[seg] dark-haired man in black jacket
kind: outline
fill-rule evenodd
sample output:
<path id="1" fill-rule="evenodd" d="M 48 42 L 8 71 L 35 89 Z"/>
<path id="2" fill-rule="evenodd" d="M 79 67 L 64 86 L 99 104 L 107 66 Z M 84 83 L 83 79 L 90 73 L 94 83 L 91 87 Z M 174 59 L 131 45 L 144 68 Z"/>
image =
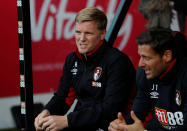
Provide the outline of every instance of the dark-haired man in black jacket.
<path id="1" fill-rule="evenodd" d="M 138 47 L 138 52 L 140 56 L 139 66 L 136 77 L 137 94 L 134 101 L 131 116 L 127 117 L 125 122 L 125 120 L 119 112 L 117 119 L 110 123 L 109 130 L 112 131 L 125 131 L 123 130 L 132 131 L 143 131 L 145 130 L 142 124 L 150 110 L 152 111 L 152 118 L 147 125 L 146 128 L 149 131 L 163 131 L 167 130 L 182 131 L 187 131 L 187 59 L 185 55 L 181 56 L 177 55 L 184 53 L 178 52 L 180 48 L 184 48 L 177 45 L 181 44 L 176 42 L 179 37 L 174 37 L 173 33 L 169 29 L 157 28 L 150 28 L 142 33 L 137 39 Z M 187 42 L 182 40 L 181 42 Z"/>

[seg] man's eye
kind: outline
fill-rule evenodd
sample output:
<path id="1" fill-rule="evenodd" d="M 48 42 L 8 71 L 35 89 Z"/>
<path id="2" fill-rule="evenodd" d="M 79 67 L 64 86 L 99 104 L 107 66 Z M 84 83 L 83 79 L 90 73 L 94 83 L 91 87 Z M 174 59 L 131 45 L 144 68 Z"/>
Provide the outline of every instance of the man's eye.
<path id="1" fill-rule="evenodd" d="M 94 33 L 89 32 L 85 33 L 88 35 L 92 35 Z"/>
<path id="2" fill-rule="evenodd" d="M 145 57 L 145 60 L 150 60 L 150 57 Z"/>

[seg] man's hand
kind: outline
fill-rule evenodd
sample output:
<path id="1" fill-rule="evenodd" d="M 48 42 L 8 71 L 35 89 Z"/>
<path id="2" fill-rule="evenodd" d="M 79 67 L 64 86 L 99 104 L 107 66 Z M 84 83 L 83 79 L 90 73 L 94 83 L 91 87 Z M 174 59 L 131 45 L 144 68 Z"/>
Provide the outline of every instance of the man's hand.
<path id="1" fill-rule="evenodd" d="M 35 124 L 36 131 L 41 131 L 44 129 L 41 128 L 43 123 L 43 119 L 51 114 L 50 113 L 49 111 L 45 109 L 45 110 L 42 111 L 35 119 L 34 126 Z"/>
<path id="2" fill-rule="evenodd" d="M 41 128 L 46 131 L 59 131 L 67 127 L 68 127 L 68 121 L 66 116 L 62 116 L 52 115 L 50 116 L 48 116 L 44 118 L 42 123 L 43 123 Z"/>
<path id="3" fill-rule="evenodd" d="M 131 111 L 131 116 L 134 121 L 134 123 L 129 125 L 127 125 L 122 115 L 118 113 L 118 119 L 117 119 L 110 123 L 110 125 L 108 129 L 110 130 L 108 131 L 144 131 L 144 128 L 142 124 L 141 120 L 138 119 L 133 111 Z"/>
<path id="4" fill-rule="evenodd" d="M 119 112 L 118 115 L 118 119 L 115 120 L 111 122 L 108 128 L 109 131 L 124 131 L 124 129 L 125 128 L 121 127 L 121 125 L 126 124 L 125 121 L 124 116 L 123 118 L 122 113 Z M 119 125 L 120 125 L 120 126 L 119 127 Z"/>
<path id="5" fill-rule="evenodd" d="M 124 131 L 144 131 L 145 130 L 141 121 L 141 120 L 138 119 L 133 111 L 131 111 L 131 116 L 134 121 L 134 123 L 129 125 L 125 124 L 126 125 L 122 124 L 119 124 L 119 128 L 124 128 Z"/>

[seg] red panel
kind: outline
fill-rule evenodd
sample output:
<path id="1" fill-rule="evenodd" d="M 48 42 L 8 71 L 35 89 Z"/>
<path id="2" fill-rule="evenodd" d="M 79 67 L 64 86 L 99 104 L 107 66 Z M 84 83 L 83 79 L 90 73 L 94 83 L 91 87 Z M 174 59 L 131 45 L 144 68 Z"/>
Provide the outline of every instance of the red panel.
<path id="1" fill-rule="evenodd" d="M 76 1 L 72 0 L 31 0 L 30 3 L 31 7 L 32 37 L 33 67 L 34 93 L 41 93 L 55 91 L 58 87 L 59 79 L 61 75 L 63 65 L 65 58 L 69 53 L 73 51 L 75 47 L 74 36 L 74 18 L 76 14 L 79 10 L 88 6 L 96 6 L 102 9 L 106 12 L 110 26 L 113 17 L 120 1 L 120 0 L 77 0 Z M 19 70 L 18 51 L 17 18 L 17 11 L 16 0 L 12 2 L 4 1 L 1 2 L 2 5 L 0 10 L 2 19 L 1 22 L 1 33 L 0 37 L 1 45 L 1 58 L 3 58 L 1 61 L 1 88 L 0 97 L 7 96 L 19 95 Z M 142 15 L 138 12 L 137 7 L 139 0 L 133 0 L 132 4 L 129 11 L 125 21 L 121 29 L 117 39 L 114 46 L 121 49 L 125 53 L 130 57 L 133 62 L 134 66 L 137 67 L 138 60 L 139 58 L 137 54 L 137 47 L 135 39 L 144 28 L 145 21 Z"/>
<path id="2" fill-rule="evenodd" d="M 7 1 L 3 0 L 5 1 L 1 1 L 0 15 L 1 17 L 0 23 L 1 27 L 0 38 L 0 56 L 1 60 L 0 71 L 0 86 L 1 90 L 0 93 L 0 97 L 18 95 L 19 93 L 19 57 L 18 47 L 19 47 L 18 43 L 17 24 L 17 9 L 16 0 L 12 0 L 11 2 Z"/>

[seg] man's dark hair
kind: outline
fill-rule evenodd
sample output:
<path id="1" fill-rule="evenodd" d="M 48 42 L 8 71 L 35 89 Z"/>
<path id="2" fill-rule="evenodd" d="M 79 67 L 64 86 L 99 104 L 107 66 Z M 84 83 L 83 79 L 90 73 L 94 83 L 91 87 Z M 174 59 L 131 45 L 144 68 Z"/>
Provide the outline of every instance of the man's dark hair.
<path id="1" fill-rule="evenodd" d="M 172 52 L 173 58 L 177 57 L 176 56 L 176 46 L 174 41 L 174 37 L 172 31 L 170 29 L 162 28 L 151 28 L 149 29 L 148 29 L 143 32 L 138 36 L 136 40 L 138 45 L 150 45 L 151 48 L 157 53 L 161 56 L 163 55 L 166 50 L 171 50 Z"/>

